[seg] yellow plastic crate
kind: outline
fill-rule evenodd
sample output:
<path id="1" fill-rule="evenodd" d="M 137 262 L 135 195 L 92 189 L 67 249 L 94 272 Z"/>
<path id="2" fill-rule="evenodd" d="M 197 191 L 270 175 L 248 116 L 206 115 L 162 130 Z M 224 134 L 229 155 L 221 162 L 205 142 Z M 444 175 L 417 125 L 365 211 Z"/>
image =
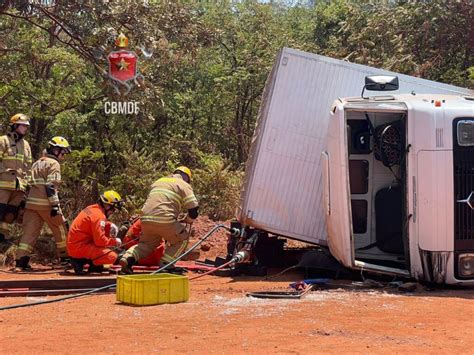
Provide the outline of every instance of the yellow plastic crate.
<path id="1" fill-rule="evenodd" d="M 117 282 L 116 297 L 118 301 L 129 304 L 142 306 L 147 305 L 153 305 L 171 303 L 186 302 L 189 298 L 189 282 L 188 277 L 184 276 L 165 273 L 162 274 L 132 275 L 117 276 Z"/>

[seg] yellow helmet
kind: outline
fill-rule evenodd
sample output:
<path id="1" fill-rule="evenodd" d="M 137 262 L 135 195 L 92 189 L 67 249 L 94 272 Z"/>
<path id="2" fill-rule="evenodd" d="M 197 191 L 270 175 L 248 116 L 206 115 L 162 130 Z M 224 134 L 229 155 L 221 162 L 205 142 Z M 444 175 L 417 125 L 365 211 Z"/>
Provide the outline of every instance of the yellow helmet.
<path id="1" fill-rule="evenodd" d="M 17 113 L 10 118 L 10 125 L 21 124 L 25 125 L 30 126 L 30 120 L 28 116 L 24 114 L 20 113 Z"/>
<path id="2" fill-rule="evenodd" d="M 58 147 L 63 149 L 67 152 L 65 153 L 69 153 L 71 152 L 71 148 L 68 142 L 64 137 L 60 136 L 54 136 L 48 143 L 48 148 L 51 148 Z"/>
<path id="3" fill-rule="evenodd" d="M 179 171 L 187 175 L 191 181 L 192 175 L 191 171 L 188 167 L 184 166 L 179 166 L 179 167 L 175 169 L 174 173 L 178 172 Z"/>
<path id="4" fill-rule="evenodd" d="M 115 207 L 120 208 L 122 207 L 124 202 L 123 201 L 121 197 L 117 192 L 112 190 L 109 190 L 104 192 L 100 195 L 100 199 L 103 203 L 108 204 L 109 204 Z"/>

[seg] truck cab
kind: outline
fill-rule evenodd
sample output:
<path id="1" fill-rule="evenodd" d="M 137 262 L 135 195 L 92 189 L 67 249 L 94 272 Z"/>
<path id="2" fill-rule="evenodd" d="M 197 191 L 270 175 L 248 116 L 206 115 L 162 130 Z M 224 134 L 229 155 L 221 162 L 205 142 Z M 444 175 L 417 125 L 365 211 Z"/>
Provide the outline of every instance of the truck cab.
<path id="1" fill-rule="evenodd" d="M 421 281 L 452 284 L 474 284 L 474 97 L 455 95 L 413 94 L 385 95 L 336 99 L 330 111 L 327 139 L 327 148 L 322 153 L 325 209 L 328 235 L 327 242 L 332 255 L 347 267 L 415 278 Z"/>

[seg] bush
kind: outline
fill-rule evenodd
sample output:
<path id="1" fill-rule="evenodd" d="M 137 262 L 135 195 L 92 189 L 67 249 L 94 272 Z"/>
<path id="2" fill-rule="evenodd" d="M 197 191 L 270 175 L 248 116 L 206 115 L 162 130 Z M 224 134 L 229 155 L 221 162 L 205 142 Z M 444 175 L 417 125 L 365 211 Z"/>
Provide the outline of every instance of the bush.
<path id="1" fill-rule="evenodd" d="M 243 175 L 243 171 L 231 171 L 220 156 L 216 155 L 206 155 L 202 154 L 200 162 L 201 167 L 194 169 L 193 180 L 192 184 L 200 205 L 200 214 L 207 215 L 214 220 L 226 220 L 231 218 L 235 215 L 235 211 L 239 201 L 241 183 Z"/>

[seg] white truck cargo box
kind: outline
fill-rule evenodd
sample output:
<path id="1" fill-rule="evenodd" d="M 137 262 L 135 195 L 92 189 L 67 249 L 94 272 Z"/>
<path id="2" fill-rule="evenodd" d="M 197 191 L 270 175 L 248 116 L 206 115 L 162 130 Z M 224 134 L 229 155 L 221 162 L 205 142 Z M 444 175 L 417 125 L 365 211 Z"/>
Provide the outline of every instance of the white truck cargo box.
<path id="1" fill-rule="evenodd" d="M 469 90 L 462 88 L 413 77 L 371 67 L 347 62 L 284 47 L 278 54 L 266 84 L 248 159 L 246 166 L 246 172 L 237 215 L 238 221 L 244 225 L 264 230 L 273 234 L 321 245 L 326 245 L 327 236 L 325 214 L 323 206 L 323 190 L 321 154 L 326 147 L 329 113 L 332 103 L 339 97 L 360 96 L 366 75 L 397 75 L 399 79 L 399 90 L 392 93 L 409 93 L 413 91 L 417 93 L 444 94 L 470 94 Z"/>

